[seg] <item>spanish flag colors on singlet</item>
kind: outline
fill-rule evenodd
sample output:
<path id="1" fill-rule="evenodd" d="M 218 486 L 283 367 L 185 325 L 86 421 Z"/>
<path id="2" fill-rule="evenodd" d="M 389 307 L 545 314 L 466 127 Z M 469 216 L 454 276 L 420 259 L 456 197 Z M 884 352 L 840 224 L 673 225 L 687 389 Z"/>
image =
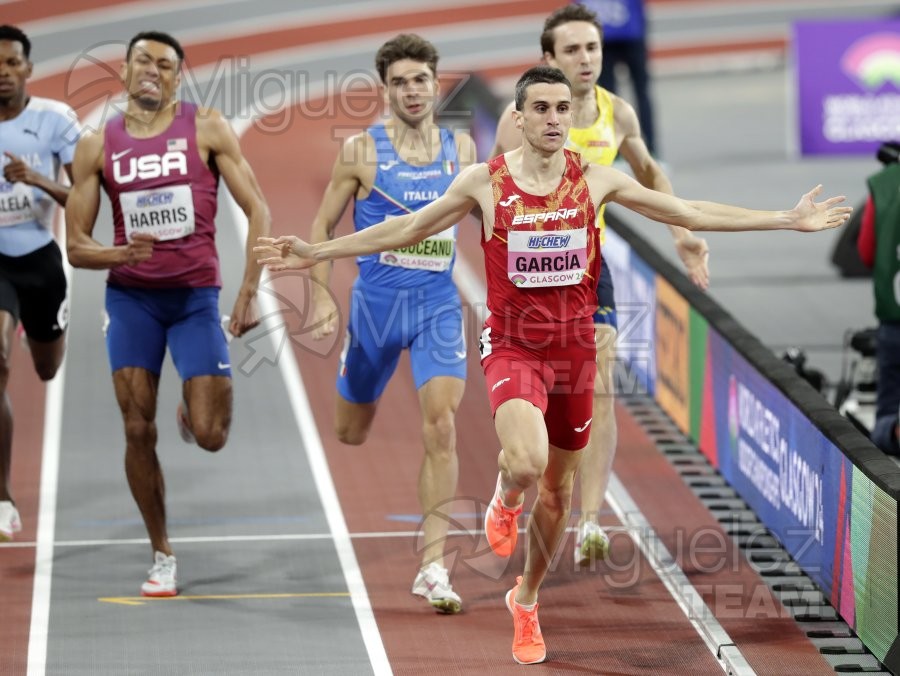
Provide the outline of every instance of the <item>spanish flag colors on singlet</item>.
<path id="1" fill-rule="evenodd" d="M 607 166 L 611 166 L 616 158 L 618 151 L 618 145 L 615 134 L 614 111 L 611 96 L 605 89 L 595 85 L 598 117 L 591 126 L 583 128 L 570 128 L 566 147 L 577 152 L 588 162 Z M 601 244 L 605 239 L 605 223 L 604 218 L 605 204 L 598 210 L 598 225 L 600 229 Z"/>
<path id="2" fill-rule="evenodd" d="M 431 203 L 444 193 L 460 170 L 454 136 L 449 130 L 440 127 L 441 151 L 433 162 L 426 166 L 416 166 L 403 161 L 397 152 L 383 124 L 376 124 L 366 130 L 375 143 L 377 158 L 376 175 L 372 190 L 366 198 L 356 200 L 354 211 L 354 230 L 359 231 L 390 218 L 411 213 Z M 417 288 L 434 284 L 452 285 L 452 268 L 455 258 L 456 224 L 411 246 L 376 254 L 359 256 L 357 260 L 361 281 L 389 288 Z"/>
<path id="3" fill-rule="evenodd" d="M 578 154 L 565 150 L 566 166 L 558 187 L 548 195 L 538 196 L 526 193 L 517 186 L 510 173 L 503 154 L 488 161 L 494 201 L 494 226 L 490 239 L 482 238 L 487 278 L 489 318 L 486 325 L 503 334 L 521 334 L 529 329 L 562 333 L 567 332 L 567 327 L 585 322 L 592 326 L 591 318 L 597 306 L 596 288 L 600 265 L 597 218 Z"/>

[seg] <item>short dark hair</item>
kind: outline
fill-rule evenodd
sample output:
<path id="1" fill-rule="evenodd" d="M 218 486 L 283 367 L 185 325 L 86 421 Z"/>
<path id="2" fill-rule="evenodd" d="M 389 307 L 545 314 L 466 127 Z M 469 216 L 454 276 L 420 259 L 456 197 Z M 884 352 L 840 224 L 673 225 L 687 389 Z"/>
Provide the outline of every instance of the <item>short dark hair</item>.
<path id="1" fill-rule="evenodd" d="M 531 68 L 522 75 L 518 81 L 515 88 L 515 110 L 522 112 L 527 94 L 527 90 L 531 85 L 544 83 L 551 84 L 565 84 L 571 90 L 571 84 L 561 70 L 547 65 L 539 65 Z"/>
<path id="2" fill-rule="evenodd" d="M 27 36 L 22 30 L 15 26 L 9 25 L 2 25 L 0 28 L 0 40 L 6 41 L 19 42 L 22 46 L 24 55 L 26 59 L 30 59 L 31 43 Z"/>
<path id="3" fill-rule="evenodd" d="M 156 42 L 168 45 L 174 49 L 179 59 L 179 69 L 184 60 L 184 51 L 180 43 L 168 33 L 157 31 L 143 31 L 135 35 L 129 42 L 126 53 L 126 61 L 129 61 L 135 44 L 143 40 Z"/>
<path id="4" fill-rule="evenodd" d="M 403 59 L 408 59 L 427 64 L 431 70 L 433 75 L 437 75 L 437 65 L 439 57 L 437 50 L 432 43 L 415 34 L 400 34 L 385 43 L 377 52 L 375 58 L 375 66 L 381 80 L 385 83 L 386 73 L 390 65 Z"/>
<path id="5" fill-rule="evenodd" d="M 603 30 L 602 25 L 595 12 L 579 3 L 572 3 L 559 8 L 549 15 L 545 21 L 540 40 L 542 52 L 556 55 L 554 49 L 555 41 L 554 30 L 561 24 L 578 21 L 591 23 L 597 28 L 601 41 L 603 36 Z"/>

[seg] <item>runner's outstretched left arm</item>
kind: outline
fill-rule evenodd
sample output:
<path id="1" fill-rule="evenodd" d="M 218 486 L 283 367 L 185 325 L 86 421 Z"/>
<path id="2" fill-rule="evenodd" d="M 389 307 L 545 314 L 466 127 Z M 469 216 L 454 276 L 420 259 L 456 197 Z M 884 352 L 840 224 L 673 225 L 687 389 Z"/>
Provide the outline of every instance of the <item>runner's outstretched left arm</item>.
<path id="1" fill-rule="evenodd" d="M 612 168 L 591 165 L 586 175 L 594 200 L 603 194 L 602 201 L 616 202 L 653 220 L 683 227 L 693 231 L 724 231 L 791 230 L 813 232 L 841 226 L 849 217 L 853 207 L 836 206 L 845 200 L 844 196 L 832 197 L 819 202 L 814 201 L 822 191 L 821 184 L 802 196 L 794 208 L 780 211 L 755 210 L 716 202 L 687 200 L 645 188 L 632 178 Z"/>

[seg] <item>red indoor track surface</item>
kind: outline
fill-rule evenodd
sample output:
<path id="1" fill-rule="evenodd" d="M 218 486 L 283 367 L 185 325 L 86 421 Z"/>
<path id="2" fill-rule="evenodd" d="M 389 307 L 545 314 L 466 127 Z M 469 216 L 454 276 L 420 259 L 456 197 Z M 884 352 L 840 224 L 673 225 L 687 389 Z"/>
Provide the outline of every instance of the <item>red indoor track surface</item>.
<path id="1" fill-rule="evenodd" d="M 627 537 L 613 538 L 612 562 L 629 562 L 626 571 L 600 565 L 595 572 L 574 570 L 570 533 L 541 594 L 541 620 L 550 660 L 543 668 L 555 673 L 644 674 L 648 673 L 717 674 L 721 669 L 672 597 Z M 512 624 L 502 598 L 524 565 L 523 544 L 506 567 L 498 558 L 493 567 L 480 556 L 487 544 L 479 537 L 459 536 L 448 541 L 448 551 L 459 552 L 452 582 L 464 600 L 465 613 L 458 617 L 436 616 L 408 591 L 419 563 L 413 539 L 355 539 L 355 548 L 392 668 L 398 673 L 479 673 L 521 670 L 511 660 Z M 729 548 L 718 563 L 706 560 L 701 574 L 684 567 L 710 604 L 718 603 L 724 614 L 720 621 L 759 673 L 779 673 L 766 668 L 791 663 L 791 673 L 820 674 L 829 667 L 729 541 L 716 522 L 624 409 L 619 410 L 619 447 L 615 470 L 672 553 L 678 553 L 677 534 L 706 528 L 718 533 Z M 387 515 L 420 513 L 415 487 L 422 451 L 417 398 L 405 357 L 382 398 L 370 437 L 362 447 L 340 445 L 332 434 L 334 390 L 318 387 L 309 397 L 350 532 L 410 531 L 412 524 L 387 520 Z M 326 120 L 308 120 L 298 110 L 289 129 L 275 136 L 249 130 L 242 143 L 268 197 L 277 234 L 306 234 L 330 174 L 331 164 L 348 129 L 364 127 L 367 122 L 339 114 Z M 457 419 L 460 476 L 457 512 L 474 512 L 490 497 L 496 477 L 497 444 L 470 324 L 468 385 Z M 325 359 L 315 349 L 295 348 L 305 383 L 334 383 L 340 340 Z M 471 220 L 461 225 L 460 252 L 480 274 L 482 266 L 477 224 Z M 332 289 L 344 308 L 356 270 L 353 261 L 337 261 L 332 274 Z M 314 162 L 303 162 L 300 170 L 284 171 L 283 148 L 295 148 Z M 349 209 L 337 234 L 352 232 Z M 303 300 L 292 296 L 287 283 L 284 294 L 302 308 Z M 480 528 L 471 518 L 461 525 Z M 475 557 L 475 565 L 466 565 L 466 557 Z"/>
<path id="2" fill-rule="evenodd" d="M 417 397 L 405 356 L 384 395 L 369 440 L 359 448 L 339 444 L 332 430 L 337 362 L 344 321 L 334 339 L 314 346 L 306 335 L 294 349 L 349 532 L 357 536 L 396 531 L 397 537 L 354 537 L 353 544 L 392 670 L 398 674 L 522 674 L 511 658 L 512 622 L 502 600 L 524 564 L 523 544 L 508 562 L 493 557 L 481 536 L 451 535 L 448 542 L 454 587 L 464 599 L 463 615 L 440 616 L 409 592 L 419 559 L 415 537 L 420 509 L 415 493 L 422 449 Z M 572 562 L 572 534 L 568 532 L 541 594 L 541 621 L 548 648 L 548 663 L 532 668 L 544 674 L 722 674 L 722 669 L 646 559 L 626 536 L 614 536 L 611 559 L 593 571 L 575 569 Z M 757 674 L 824 674 L 832 671 L 715 521 L 625 409 L 618 408 L 619 442 L 615 472 Z M 240 141 L 271 206 L 275 234 L 307 235 L 341 142 L 372 120 L 354 118 L 337 105 L 334 114 L 311 117 L 308 108 L 290 108 L 291 124 L 275 135 L 251 128 Z M 459 515 L 451 528 L 481 529 L 476 517 L 494 489 L 498 451 L 476 347 L 478 324 L 470 312 L 467 327 L 469 358 L 467 390 L 457 416 L 460 479 L 453 512 Z M 436 30 L 454 21 L 501 19 L 512 10 L 491 3 L 409 14 L 387 9 L 380 18 L 331 17 L 319 25 L 293 26 L 254 35 L 253 28 L 228 40 L 228 53 L 256 55 L 300 45 L 325 49 L 340 39 L 394 33 L 422 25 Z M 22 544 L 36 540 L 45 389 L 34 376 L 29 356 L 15 346 L 9 390 L 15 412 L 13 487 L 23 519 Z M 26 674 L 35 548 L 27 546 L 0 548 L 0 674 Z M 56 72 L 32 83 L 32 94 L 57 98 L 76 93 L 75 110 L 85 113 L 107 87 L 116 87 L 117 62 L 74 74 Z M 18 1 L 3 3 L 3 23 L 24 23 L 47 19 L 46 3 Z M 459 249 L 474 270 L 483 276 L 477 224 L 470 219 L 461 225 Z M 222 41 L 185 43 L 191 68 L 213 64 L 222 53 Z M 334 266 L 332 288 L 344 311 L 356 269 L 353 261 L 341 261 Z M 296 277 L 276 278 L 274 287 L 299 308 L 307 307 L 308 286 Z M 714 555 L 701 555 L 683 543 L 699 531 L 710 534 L 725 548 Z M 529 0 L 516 4 L 515 15 L 545 15 L 561 2 Z M 124 3 L 78 0 L 55 12 L 75 13 Z M 485 64 L 486 76 L 512 76 L 523 67 Z M 351 232 L 349 209 L 337 234 Z M 613 529 L 621 524 L 608 512 L 603 524 Z M 108 372 L 96 374 L 101 387 L 110 387 Z M 77 358 L 78 345 L 70 345 L 69 359 Z M 160 655 L 160 671 L 173 667 Z"/>

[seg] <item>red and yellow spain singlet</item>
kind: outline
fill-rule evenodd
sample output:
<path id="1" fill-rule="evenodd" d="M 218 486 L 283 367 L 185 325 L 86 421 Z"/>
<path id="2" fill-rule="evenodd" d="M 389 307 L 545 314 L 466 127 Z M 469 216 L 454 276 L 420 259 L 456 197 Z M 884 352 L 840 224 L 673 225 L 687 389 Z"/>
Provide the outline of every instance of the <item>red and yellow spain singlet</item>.
<path id="1" fill-rule="evenodd" d="M 489 161 L 494 207 L 494 225 L 491 238 L 482 240 L 486 267 L 488 308 L 491 312 L 487 325 L 505 335 L 522 335 L 530 329 L 559 334 L 570 333 L 585 324 L 592 332 L 592 316 L 597 307 L 596 285 L 600 267 L 599 236 L 594 205 L 576 153 L 565 150 L 566 167 L 557 189 L 545 196 L 532 195 L 521 190 L 512 178 L 503 154 Z"/>

